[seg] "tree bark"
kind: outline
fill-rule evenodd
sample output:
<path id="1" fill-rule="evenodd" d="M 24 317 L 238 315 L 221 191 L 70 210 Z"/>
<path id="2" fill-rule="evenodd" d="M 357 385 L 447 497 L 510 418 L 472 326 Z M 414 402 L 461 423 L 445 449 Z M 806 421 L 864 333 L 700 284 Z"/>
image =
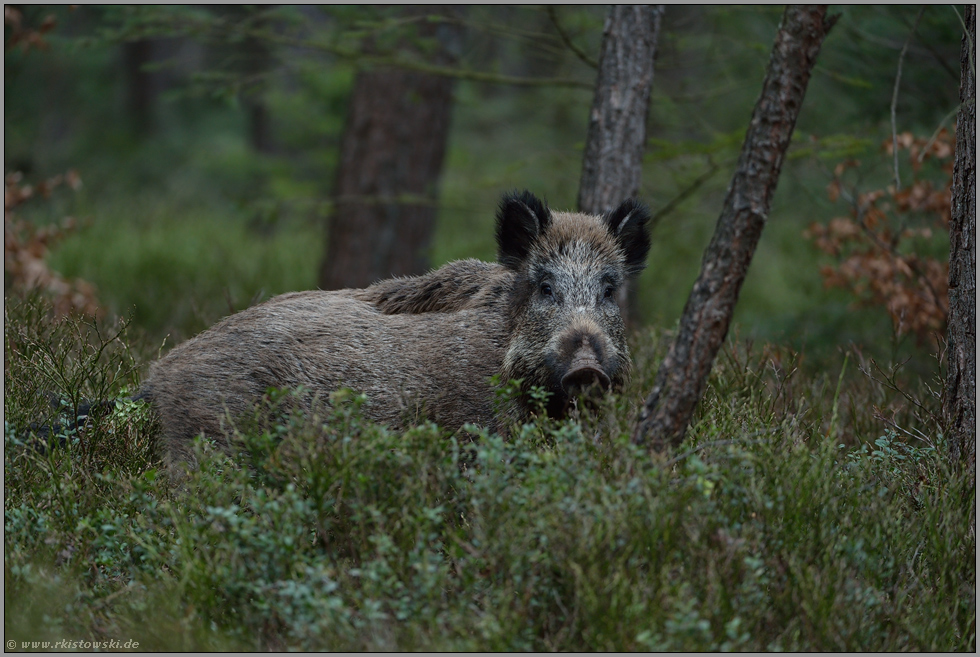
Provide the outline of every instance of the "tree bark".
<path id="1" fill-rule="evenodd" d="M 406 70 L 379 69 L 358 72 L 351 96 L 335 188 L 335 206 L 328 220 L 328 245 L 319 280 L 321 289 L 361 288 L 385 277 L 423 273 L 428 267 L 427 251 L 435 228 L 438 181 L 445 154 L 450 121 L 453 78 Z M 459 34 L 455 23 L 419 21 L 419 37 L 435 39 L 441 44 L 436 59 L 439 64 L 451 64 L 455 58 L 452 44 Z"/>
<path id="2" fill-rule="evenodd" d="M 578 202 L 580 211 L 598 214 L 612 211 L 624 201 L 638 193 L 642 170 L 642 160 L 646 139 L 646 124 L 654 73 L 654 63 L 664 7 L 643 5 L 631 6 L 616 5 L 611 7 L 605 23 L 594 100 L 590 116 Z"/>
<path id="3" fill-rule="evenodd" d="M 703 393 L 713 361 L 727 333 L 739 292 L 767 218 L 781 168 L 803 101 L 812 69 L 824 38 L 837 18 L 826 18 L 827 6 L 789 6 L 784 12 L 772 51 L 761 95 L 755 107 L 715 233 L 703 257 L 702 267 L 682 314 L 677 335 L 660 367 L 654 386 L 641 410 L 633 437 L 637 444 L 648 444 L 657 451 L 676 446 L 682 441 L 696 406 Z"/>
<path id="4" fill-rule="evenodd" d="M 962 42 L 960 101 L 956 131 L 956 148 L 951 196 L 949 287 L 949 309 L 947 327 L 947 377 L 943 409 L 952 461 L 962 463 L 975 473 L 976 427 L 976 125 L 976 106 L 975 69 L 976 5 L 966 5 L 964 17 L 967 29 Z"/>
<path id="5" fill-rule="evenodd" d="M 615 5 L 610 8 L 604 27 L 595 94 L 589 122 L 578 201 L 579 211 L 595 214 L 611 212 L 625 200 L 638 195 L 642 170 L 642 159 L 646 141 L 646 127 L 657 47 L 664 6 L 635 5 L 631 6 Z M 635 315 L 635 284 L 626 284 L 620 290 L 619 302 L 627 324 Z"/>

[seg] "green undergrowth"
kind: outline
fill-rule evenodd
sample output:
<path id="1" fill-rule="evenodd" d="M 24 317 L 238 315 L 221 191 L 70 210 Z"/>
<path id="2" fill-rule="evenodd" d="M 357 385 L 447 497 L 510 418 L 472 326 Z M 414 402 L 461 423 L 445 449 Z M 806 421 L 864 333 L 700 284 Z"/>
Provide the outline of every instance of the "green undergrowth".
<path id="1" fill-rule="evenodd" d="M 270 390 L 253 415 L 236 422 L 228 454 L 201 438 L 195 445 L 198 467 L 176 482 L 160 466 L 154 417 L 143 401 L 119 401 L 75 430 L 64 419 L 78 412 L 74 400 L 98 393 L 123 399 L 136 390 L 148 353 L 127 346 L 126 333 L 45 320 L 38 306 L 8 300 L 5 316 L 4 547 L 5 635 L 14 641 L 136 640 L 150 650 L 315 649 L 344 650 L 841 650 L 976 650 L 975 484 L 950 466 L 928 391 L 895 391 L 895 376 L 849 355 L 841 370 L 804 379 L 791 352 L 736 343 L 720 355 L 688 438 L 671 454 L 654 456 L 629 441 L 629 424 L 662 356 L 667 335 L 650 333 L 635 337 L 635 379 L 624 395 L 606 401 L 601 419 L 535 420 L 502 437 L 472 426 L 454 434 L 429 423 L 396 432 L 362 418 L 363 395 L 339 390 L 309 415 L 290 410 L 294 392 Z"/>
<path id="2" fill-rule="evenodd" d="M 143 198 L 101 204 L 96 221 L 58 245 L 51 257 L 51 268 L 71 278 L 80 278 L 94 284 L 102 305 L 115 314 L 132 317 L 134 324 L 150 331 L 158 340 L 168 335 L 172 340 L 189 338 L 223 317 L 283 292 L 315 288 L 314 276 L 323 245 L 320 231 L 305 221 L 284 222 L 275 230 L 262 230 L 248 226 L 245 218 L 222 204 L 202 210 L 159 197 L 151 199 Z"/>

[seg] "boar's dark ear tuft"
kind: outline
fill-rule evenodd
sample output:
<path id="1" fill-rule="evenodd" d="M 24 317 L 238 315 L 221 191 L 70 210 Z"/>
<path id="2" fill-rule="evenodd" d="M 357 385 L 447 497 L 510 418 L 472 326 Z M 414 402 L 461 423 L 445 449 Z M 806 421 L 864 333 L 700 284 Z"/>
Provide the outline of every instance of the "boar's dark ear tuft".
<path id="1" fill-rule="evenodd" d="M 517 269 L 527 256 L 533 244 L 547 228 L 551 219 L 550 211 L 546 205 L 527 190 L 519 193 L 515 191 L 504 196 L 497 214 L 496 237 L 498 248 L 498 258 L 500 263 L 511 269 Z"/>
<path id="2" fill-rule="evenodd" d="M 610 231 L 617 241 L 625 256 L 626 271 L 628 276 L 635 276 L 643 270 L 646 264 L 646 257 L 650 247 L 649 223 L 651 216 L 647 206 L 634 199 L 630 199 L 621 204 L 617 209 L 608 214 L 604 218 Z"/>

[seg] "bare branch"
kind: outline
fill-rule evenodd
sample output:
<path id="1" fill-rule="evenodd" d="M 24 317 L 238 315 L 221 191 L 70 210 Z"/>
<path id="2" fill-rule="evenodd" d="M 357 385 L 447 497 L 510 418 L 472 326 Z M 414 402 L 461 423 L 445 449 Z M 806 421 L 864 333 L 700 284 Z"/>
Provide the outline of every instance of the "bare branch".
<path id="1" fill-rule="evenodd" d="M 374 54 L 355 48 L 345 47 L 335 43 L 312 40 L 298 40 L 293 37 L 279 35 L 266 31 L 257 31 L 249 30 L 249 36 L 267 39 L 272 42 L 282 45 L 319 51 L 329 54 L 363 67 L 388 67 L 425 73 L 433 75 L 471 81 L 518 86 L 548 86 L 592 89 L 592 83 L 570 78 L 530 78 L 498 74 L 451 66 L 433 64 L 413 58 L 401 52 L 393 54 Z"/>
<path id="2" fill-rule="evenodd" d="M 896 110 L 900 83 L 904 59 L 924 10 L 924 6 L 920 8 L 913 25 L 903 47 L 899 57 L 898 67 L 894 85 L 891 106 L 891 122 L 893 142 L 894 171 L 895 177 L 895 186 L 896 190 L 901 188 L 899 172 L 897 137 L 897 129 Z"/>
<path id="3" fill-rule="evenodd" d="M 562 27 L 558 19 L 556 5 L 548 5 L 547 10 L 548 15 L 552 22 L 562 41 L 579 59 L 592 68 L 598 68 L 598 63 L 590 57 L 574 43 Z"/>
<path id="4" fill-rule="evenodd" d="M 719 167 L 713 160 L 709 158 L 709 169 L 699 176 L 687 187 L 679 193 L 664 206 L 653 214 L 650 221 L 651 230 L 657 225 L 662 218 L 668 215 L 676 209 L 678 205 L 696 192 L 704 183 L 712 177 Z"/>

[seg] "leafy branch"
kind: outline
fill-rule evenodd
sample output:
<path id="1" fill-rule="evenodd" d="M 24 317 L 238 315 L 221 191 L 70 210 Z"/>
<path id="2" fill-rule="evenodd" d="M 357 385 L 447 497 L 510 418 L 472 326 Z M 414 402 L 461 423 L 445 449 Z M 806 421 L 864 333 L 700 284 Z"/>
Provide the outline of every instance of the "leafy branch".
<path id="1" fill-rule="evenodd" d="M 863 193 L 848 188 L 843 179 L 845 172 L 858 169 L 859 163 L 853 159 L 837 164 L 827 191 L 831 201 L 843 200 L 849 205 L 849 217 L 835 217 L 825 225 L 817 223 L 810 226 L 804 234 L 819 249 L 835 257 L 838 263 L 822 267 L 821 273 L 826 286 L 846 288 L 865 305 L 886 307 L 898 335 L 910 330 L 922 341 L 944 327 L 948 310 L 946 262 L 913 252 L 912 240 L 932 240 L 934 230 L 947 232 L 950 214 L 953 145 L 950 133 L 944 128 L 928 139 L 916 138 L 909 132 L 884 141 L 884 150 L 889 156 L 894 145 L 908 150 L 913 172 L 913 181 L 903 188 L 893 186 Z M 942 183 L 938 186 L 922 177 L 921 169 L 927 157 L 939 163 Z M 926 223 L 916 228 L 908 227 L 913 216 L 923 217 Z"/>

